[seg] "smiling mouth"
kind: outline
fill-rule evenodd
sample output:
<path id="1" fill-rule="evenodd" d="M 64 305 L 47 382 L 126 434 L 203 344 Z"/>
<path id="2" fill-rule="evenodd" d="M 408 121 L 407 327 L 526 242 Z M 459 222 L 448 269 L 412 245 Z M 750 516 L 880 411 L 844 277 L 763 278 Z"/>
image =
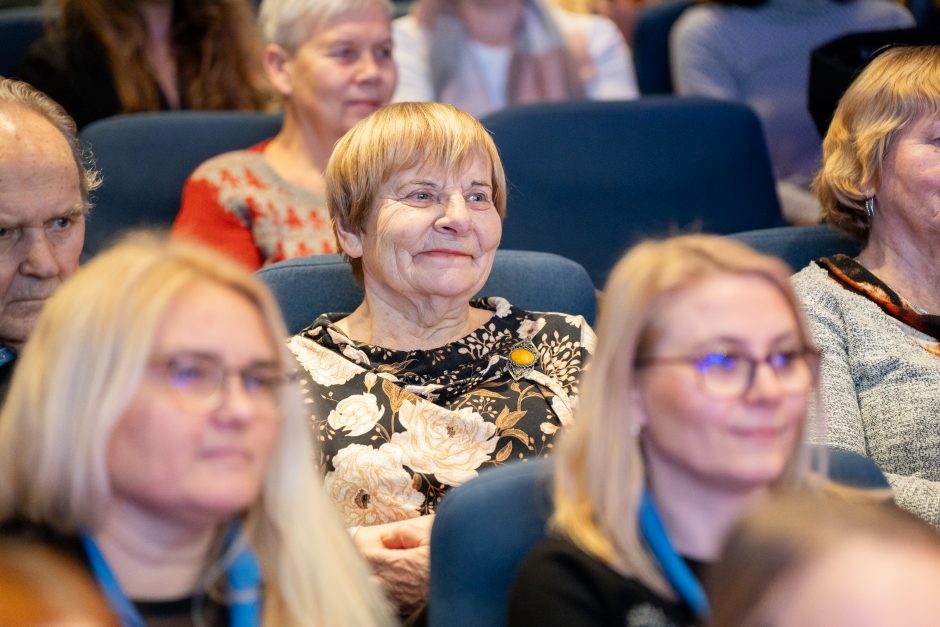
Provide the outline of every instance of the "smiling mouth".
<path id="1" fill-rule="evenodd" d="M 444 249 L 437 250 L 432 250 L 421 252 L 422 255 L 434 258 L 472 258 L 471 254 L 461 251 L 448 250 Z"/>
<path id="2" fill-rule="evenodd" d="M 380 101 L 374 100 L 356 100 L 348 102 L 348 106 L 353 107 L 363 108 L 378 109 L 381 105 Z"/>
<path id="3" fill-rule="evenodd" d="M 239 448 L 217 448 L 207 450 L 202 453 L 202 457 L 209 460 L 222 461 L 241 462 L 246 463 L 250 461 L 252 456 L 249 451 Z"/>
<path id="4" fill-rule="evenodd" d="M 47 300 L 48 297 L 41 297 L 37 298 L 22 298 L 8 301 L 4 306 L 6 309 L 17 308 L 26 308 L 30 309 L 39 308 L 43 306 Z"/>
<path id="5" fill-rule="evenodd" d="M 764 427 L 744 428 L 732 430 L 735 435 L 748 439 L 762 441 L 768 441 L 775 440 L 783 436 L 787 430 L 783 427 L 773 426 L 768 426 Z"/>

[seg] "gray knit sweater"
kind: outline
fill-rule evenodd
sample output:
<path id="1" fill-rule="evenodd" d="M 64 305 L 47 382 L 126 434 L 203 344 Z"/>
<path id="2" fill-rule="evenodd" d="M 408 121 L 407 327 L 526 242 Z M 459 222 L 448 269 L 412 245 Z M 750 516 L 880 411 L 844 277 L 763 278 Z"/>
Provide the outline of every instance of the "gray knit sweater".
<path id="1" fill-rule="evenodd" d="M 822 355 L 822 397 L 826 411 L 829 444 L 865 454 L 872 458 L 885 473 L 894 490 L 899 505 L 940 528 L 940 359 L 922 346 L 936 341 L 883 312 L 874 302 L 841 286 L 822 268 L 812 263 L 793 277 L 793 285 L 803 302 L 813 338 Z"/>

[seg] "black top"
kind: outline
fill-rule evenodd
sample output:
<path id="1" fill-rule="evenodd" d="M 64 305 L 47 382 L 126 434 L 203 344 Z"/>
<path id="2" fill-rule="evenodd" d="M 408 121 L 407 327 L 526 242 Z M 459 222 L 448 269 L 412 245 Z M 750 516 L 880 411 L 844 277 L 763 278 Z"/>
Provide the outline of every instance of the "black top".
<path id="1" fill-rule="evenodd" d="M 536 625 L 543 627 L 595 627 L 599 626 L 622 627 L 686 627 L 698 624 L 691 609 L 682 602 L 665 599 L 634 578 L 626 578 L 595 558 L 585 553 L 565 538 L 551 537 L 537 546 L 526 558 L 516 575 L 509 603 L 508 627 L 525 627 Z M 698 576 L 703 565 L 686 560 Z"/>
<path id="2" fill-rule="evenodd" d="M 133 601 L 137 610 L 148 627 L 228 627 L 229 622 L 227 607 L 202 595 L 172 600 L 145 602 Z M 90 562 L 80 539 L 76 536 L 61 535 L 48 527 L 19 521 L 10 521 L 0 524 L 0 536 L 19 539 L 25 542 L 41 544 L 72 560 L 87 569 L 89 576 L 93 577 Z"/>
<path id="3" fill-rule="evenodd" d="M 19 66 L 17 76 L 43 92 L 61 105 L 73 118 L 80 129 L 91 122 L 123 112 L 117 93 L 112 71 L 104 48 L 94 36 L 88 33 L 77 33 L 66 36 L 48 34 L 30 47 Z M 169 110 L 169 105 L 159 87 L 160 110 Z"/>

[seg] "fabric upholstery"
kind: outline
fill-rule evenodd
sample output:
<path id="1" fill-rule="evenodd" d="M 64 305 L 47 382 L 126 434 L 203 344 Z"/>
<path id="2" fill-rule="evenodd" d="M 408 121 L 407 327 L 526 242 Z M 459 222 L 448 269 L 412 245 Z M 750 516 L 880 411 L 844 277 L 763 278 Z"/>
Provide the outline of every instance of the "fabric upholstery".
<path id="1" fill-rule="evenodd" d="M 492 271 L 479 295 L 486 296 L 502 296 L 518 307 L 531 311 L 548 311 L 582 315 L 593 325 L 596 311 L 596 295 L 589 276 L 580 265 L 557 255 L 528 251 L 498 250 Z M 320 313 L 335 312 L 352 312 L 363 300 L 362 288 L 354 280 L 350 265 L 339 255 L 318 255 L 283 261 L 259 270 L 256 274 L 269 285 L 280 305 L 290 333 L 295 334 L 310 324 Z"/>

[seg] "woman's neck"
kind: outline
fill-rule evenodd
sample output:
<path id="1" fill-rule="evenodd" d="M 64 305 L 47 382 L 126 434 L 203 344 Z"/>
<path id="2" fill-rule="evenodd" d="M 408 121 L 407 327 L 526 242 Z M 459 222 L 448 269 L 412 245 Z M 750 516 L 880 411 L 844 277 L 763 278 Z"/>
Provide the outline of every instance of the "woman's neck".
<path id="1" fill-rule="evenodd" d="M 138 5 L 146 23 L 147 35 L 146 55 L 148 64 L 159 87 L 171 109 L 177 109 L 181 107 L 181 102 L 177 80 L 177 68 L 172 43 L 171 33 L 173 18 L 173 3 L 168 1 L 144 1 Z"/>
<path id="2" fill-rule="evenodd" d="M 455 303 L 446 299 L 428 299 L 418 303 L 398 299 L 393 303 L 368 290 L 363 303 L 350 315 L 335 324 L 353 340 L 390 349 L 403 351 L 436 349 L 468 335 L 489 320 L 494 315 L 492 311 L 471 307 L 464 298 Z"/>
<path id="3" fill-rule="evenodd" d="M 281 178 L 298 187 L 314 193 L 324 194 L 325 190 L 323 174 L 332 151 L 332 147 L 339 137 L 324 138 L 309 124 L 303 124 L 298 116 L 292 112 L 288 104 L 283 125 L 277 136 L 269 143 L 264 152 L 265 159 Z"/>
<path id="4" fill-rule="evenodd" d="M 464 24 L 469 38 L 480 43 L 492 46 L 511 46 L 514 42 L 524 14 L 524 0 L 461 0 L 458 5 L 457 10 Z"/>
<path id="5" fill-rule="evenodd" d="M 727 532 L 736 521 L 747 504 L 766 493 L 768 488 L 746 490 L 724 489 L 698 481 L 690 480 L 687 475 L 679 476 L 667 469 L 651 467 L 648 474 L 649 488 L 672 545 L 680 555 L 699 561 L 710 562 L 717 560 Z"/>
<path id="6" fill-rule="evenodd" d="M 133 600 L 167 600 L 188 597 L 197 591 L 207 562 L 207 558 L 215 533 L 214 527 L 193 527 L 157 518 L 151 514 L 133 506 L 117 505 L 109 513 L 103 526 L 92 535 L 125 594 Z"/>
<path id="7" fill-rule="evenodd" d="M 933 314 L 940 314 L 940 247 L 936 232 L 930 231 L 926 233 L 924 238 L 919 237 L 913 238 L 894 235 L 895 229 L 876 228 L 871 231 L 868 243 L 858 256 L 859 262 L 888 286 L 911 304 Z"/>

